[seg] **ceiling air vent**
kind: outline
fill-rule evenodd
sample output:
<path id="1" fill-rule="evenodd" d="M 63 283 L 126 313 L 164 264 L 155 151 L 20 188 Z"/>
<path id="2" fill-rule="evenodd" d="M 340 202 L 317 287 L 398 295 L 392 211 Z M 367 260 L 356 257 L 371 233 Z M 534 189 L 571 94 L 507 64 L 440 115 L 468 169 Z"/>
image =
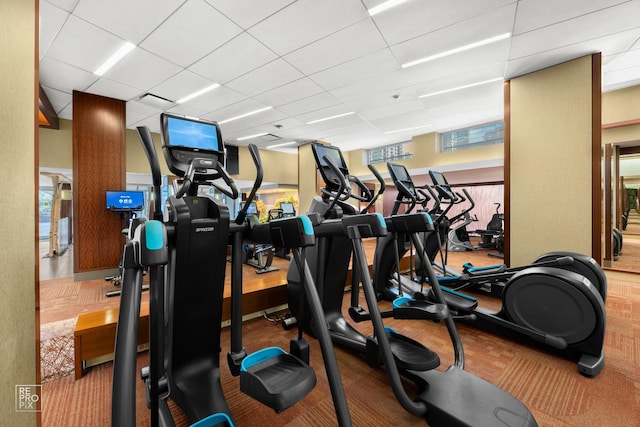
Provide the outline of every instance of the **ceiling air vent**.
<path id="1" fill-rule="evenodd" d="M 149 93 L 145 93 L 137 99 L 137 101 L 149 106 L 156 108 L 159 108 L 164 110 L 170 107 L 175 104 L 175 102 L 165 98 Z"/>

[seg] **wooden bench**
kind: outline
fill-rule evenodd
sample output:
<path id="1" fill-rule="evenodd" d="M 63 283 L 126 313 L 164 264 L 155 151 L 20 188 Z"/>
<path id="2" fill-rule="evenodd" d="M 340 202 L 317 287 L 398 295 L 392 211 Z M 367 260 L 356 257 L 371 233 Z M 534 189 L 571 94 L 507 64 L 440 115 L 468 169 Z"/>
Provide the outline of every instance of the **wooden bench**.
<path id="1" fill-rule="evenodd" d="M 89 313 L 79 314 L 74 333 L 75 371 L 75 379 L 81 378 L 85 368 L 89 366 L 89 362 L 95 359 L 100 358 L 99 362 L 93 364 L 106 362 L 113 359 L 114 348 L 119 311 L 117 307 Z M 148 302 L 142 302 L 140 310 L 140 318 L 138 338 L 138 346 L 149 343 L 149 306 Z"/>

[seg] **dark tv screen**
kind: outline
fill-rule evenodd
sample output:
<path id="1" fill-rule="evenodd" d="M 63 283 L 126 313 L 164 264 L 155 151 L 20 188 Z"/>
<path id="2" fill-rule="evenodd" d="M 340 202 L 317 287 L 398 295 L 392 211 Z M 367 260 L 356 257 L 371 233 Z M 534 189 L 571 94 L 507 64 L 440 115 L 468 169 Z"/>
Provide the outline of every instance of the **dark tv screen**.
<path id="1" fill-rule="evenodd" d="M 143 192 L 135 191 L 106 191 L 106 207 L 108 210 L 121 211 L 138 211 L 144 209 L 144 197 Z"/>
<path id="2" fill-rule="evenodd" d="M 237 146 L 226 145 L 226 164 L 225 168 L 227 172 L 231 175 L 235 175 L 239 174 L 239 154 Z"/>

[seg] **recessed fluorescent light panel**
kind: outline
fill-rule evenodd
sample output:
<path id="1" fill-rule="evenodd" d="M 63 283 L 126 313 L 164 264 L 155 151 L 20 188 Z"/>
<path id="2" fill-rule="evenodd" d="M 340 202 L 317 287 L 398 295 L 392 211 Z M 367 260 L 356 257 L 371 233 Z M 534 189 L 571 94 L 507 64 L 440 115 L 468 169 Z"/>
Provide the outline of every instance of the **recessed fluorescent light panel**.
<path id="1" fill-rule="evenodd" d="M 250 116 L 269 110 L 273 108 L 274 107 L 268 106 L 263 108 L 249 112 L 244 114 L 220 121 L 217 123 L 222 124 L 227 123 L 236 120 Z"/>
<path id="2" fill-rule="evenodd" d="M 220 86 L 219 84 L 215 83 L 213 84 L 208 86 L 191 94 L 180 99 L 176 101 L 179 105 L 204 94 Z"/>
<path id="3" fill-rule="evenodd" d="M 412 130 L 425 128 L 430 127 L 432 126 L 430 125 L 424 125 L 420 126 L 412 127 L 408 128 L 400 129 L 389 131 L 384 132 L 384 134 L 389 134 L 403 132 Z"/>
<path id="4" fill-rule="evenodd" d="M 134 43 L 126 42 L 121 48 L 104 63 L 96 70 L 95 69 L 94 74 L 101 76 L 105 74 L 106 72 L 135 48 Z"/>
<path id="5" fill-rule="evenodd" d="M 387 1 L 382 3 L 370 9 L 368 9 L 368 13 L 372 16 L 373 16 L 394 7 L 406 2 L 408 0 L 389 0 Z"/>
<path id="6" fill-rule="evenodd" d="M 473 43 L 456 48 L 436 54 L 423 58 L 413 61 L 408 62 L 401 65 L 402 68 L 406 68 L 448 56 L 483 46 L 503 40 L 508 38 L 512 35 L 510 32 L 489 38 Z"/>
<path id="7" fill-rule="evenodd" d="M 289 141 L 291 142 L 287 142 L 273 145 L 265 147 L 268 149 L 276 148 L 291 145 L 296 144 L 296 141 Z"/>
<path id="8" fill-rule="evenodd" d="M 424 98 L 452 92 L 469 88 L 482 85 L 500 81 L 504 81 L 502 77 L 492 79 L 475 83 L 470 84 L 449 89 L 431 93 L 420 95 L 419 98 Z"/>
<path id="9" fill-rule="evenodd" d="M 240 141 L 255 138 L 266 135 L 269 133 L 267 132 L 262 132 L 264 133 L 260 133 L 246 136 L 238 138 L 235 140 Z"/>
<path id="10" fill-rule="evenodd" d="M 323 118 L 311 121 L 306 123 L 308 125 L 321 122 L 338 118 L 343 117 L 354 114 L 354 112 L 349 112 L 345 113 Z"/>

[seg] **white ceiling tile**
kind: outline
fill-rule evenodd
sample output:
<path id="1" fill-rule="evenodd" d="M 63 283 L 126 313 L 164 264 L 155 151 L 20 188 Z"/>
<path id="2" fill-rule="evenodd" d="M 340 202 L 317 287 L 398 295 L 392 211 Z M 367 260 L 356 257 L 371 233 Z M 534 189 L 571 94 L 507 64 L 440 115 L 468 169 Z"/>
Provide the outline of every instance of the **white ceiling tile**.
<path id="1" fill-rule="evenodd" d="M 281 59 L 277 59 L 257 69 L 227 83 L 226 86 L 234 90 L 247 96 L 253 96 L 302 78 L 303 74 Z"/>
<path id="2" fill-rule="evenodd" d="M 245 96 L 240 94 L 225 87 L 222 86 L 193 99 L 188 102 L 188 106 L 209 112 L 217 110 L 226 106 L 234 104 L 246 98 Z"/>
<path id="3" fill-rule="evenodd" d="M 247 98 L 233 104 L 212 111 L 213 119 L 217 121 L 225 121 L 232 118 L 255 111 L 268 107 L 269 106 L 252 99 Z M 267 110 L 256 114 L 264 114 L 270 110 Z"/>
<path id="4" fill-rule="evenodd" d="M 196 117 L 202 118 L 206 115 L 207 111 L 196 108 L 190 105 L 182 104 L 176 104 L 168 109 L 167 112 L 169 112 L 181 115 Z"/>
<path id="5" fill-rule="evenodd" d="M 140 45 L 146 49 L 176 64 L 186 67 L 192 64 L 240 33 L 242 29 L 208 4 L 202 0 L 190 0 L 181 7 L 164 22 L 162 26 L 149 35 Z"/>
<path id="6" fill-rule="evenodd" d="M 111 0 L 107 1 L 99 0 L 81 0 L 74 11 L 75 15 L 132 43 L 138 44 L 179 7 L 183 4 L 185 0 Z M 110 13 L 115 9 L 119 13 Z"/>
<path id="7" fill-rule="evenodd" d="M 254 36 L 260 40 L 280 55 L 284 55 L 292 51 L 335 32 L 367 17 L 367 12 L 359 1 L 347 0 L 325 0 L 321 1 L 311 0 L 298 0 L 248 30 Z"/>
<path id="8" fill-rule="evenodd" d="M 638 27 L 640 20 L 640 1 L 632 1 L 626 3 L 555 24 L 512 37 L 510 59 L 515 59 L 558 48 L 568 46 L 621 32 Z"/>
<path id="9" fill-rule="evenodd" d="M 280 110 L 288 114 L 293 116 L 306 113 L 313 111 L 320 110 L 324 108 L 336 105 L 341 103 L 333 96 L 327 92 L 323 92 L 318 94 L 283 105 L 276 107 Z"/>
<path id="10" fill-rule="evenodd" d="M 310 79 L 308 78 L 302 78 L 292 82 L 255 96 L 255 99 L 269 105 L 276 107 L 323 92 L 323 89 Z"/>
<path id="11" fill-rule="evenodd" d="M 502 41 L 481 47 L 462 53 L 445 57 L 412 67 L 403 70 L 405 77 L 409 83 L 417 85 L 421 83 L 439 79 L 448 75 L 455 75 L 459 73 L 467 74 L 479 70 L 494 70 L 498 73 L 490 78 L 502 77 L 503 75 L 507 57 L 509 50 L 509 40 Z"/>
<path id="12" fill-rule="evenodd" d="M 113 66 L 104 76 L 108 78 L 129 86 L 139 88 L 146 91 L 172 76 L 180 71 L 179 67 L 143 49 L 136 48 L 118 63 Z"/>
<path id="13" fill-rule="evenodd" d="M 39 55 L 41 59 L 70 15 L 68 12 L 53 5 L 43 0 L 40 4 L 40 14 L 46 16 L 46 19 L 39 19 Z"/>
<path id="14" fill-rule="evenodd" d="M 277 58 L 276 54 L 247 33 L 242 33 L 218 48 L 191 66 L 190 70 L 221 84 L 224 84 L 230 81 L 272 61 Z"/>
<path id="15" fill-rule="evenodd" d="M 66 11 L 71 12 L 73 11 L 76 6 L 79 0 L 46 0 L 46 2 L 50 3 Z M 44 3 L 45 1 L 41 2 Z"/>
<path id="16" fill-rule="evenodd" d="M 105 78 L 101 78 L 87 88 L 85 92 L 103 96 L 127 101 L 141 94 L 138 88 L 133 88 Z"/>
<path id="17" fill-rule="evenodd" d="M 640 48 L 636 49 L 627 51 L 624 53 L 616 55 L 616 59 L 606 66 L 607 71 L 619 70 L 636 66 L 640 63 Z M 638 38 L 640 41 L 640 28 L 638 31 Z"/>
<path id="18" fill-rule="evenodd" d="M 63 110 L 57 112 L 58 118 L 63 119 L 72 120 L 73 112 L 72 103 L 70 103 L 65 107 L 64 106 Z"/>
<path id="19" fill-rule="evenodd" d="M 368 79 L 361 80 L 356 83 L 341 87 L 330 91 L 331 94 L 341 101 L 345 102 L 353 100 L 365 98 L 374 94 L 381 93 L 386 93 L 392 91 L 397 91 L 407 86 L 407 82 L 402 71 L 392 71 L 394 72 L 382 73 Z"/>
<path id="20" fill-rule="evenodd" d="M 635 66 L 622 69 L 613 70 L 605 73 L 603 77 L 603 89 L 606 91 L 614 90 L 626 87 L 630 85 L 640 85 L 640 66 Z"/>
<path id="21" fill-rule="evenodd" d="M 526 1 L 520 1 L 518 5 L 518 13 L 514 28 L 514 34 L 519 34 L 574 18 L 574 17 L 594 12 L 618 4 L 622 3 L 627 0 L 601 0 L 595 1 L 573 0 L 565 0 L 561 1 L 553 0 L 528 0 Z"/>
<path id="22" fill-rule="evenodd" d="M 389 103 L 388 105 L 384 105 L 357 110 L 360 116 L 367 120 L 373 120 L 404 113 L 412 112 L 425 109 L 423 105 L 417 98 L 403 102 Z"/>
<path id="23" fill-rule="evenodd" d="M 566 46 L 508 61 L 505 77 L 510 78 L 532 72 L 568 61 L 589 54 L 600 52 L 624 52 L 640 35 L 640 28 L 636 29 L 625 31 L 619 33 Z"/>
<path id="24" fill-rule="evenodd" d="M 491 11 L 451 26 L 421 36 L 391 47 L 393 53 L 401 64 L 437 54 L 506 33 L 512 30 L 516 7 L 516 3 Z M 476 48 L 453 55 L 458 56 L 472 54 Z M 428 62 L 411 68 L 428 66 Z M 505 44 L 504 40 L 493 44 Z"/>
<path id="25" fill-rule="evenodd" d="M 462 86 L 481 82 L 498 78 L 503 76 L 505 72 L 505 62 L 500 62 L 484 67 L 476 67 L 468 68 L 458 67 L 456 72 L 448 74 L 439 74 L 437 78 L 428 81 L 414 82 L 414 87 L 418 95 L 446 90 Z"/>
<path id="26" fill-rule="evenodd" d="M 187 70 L 183 70 L 150 89 L 149 92 L 153 94 L 170 100 L 175 101 L 211 85 L 215 83 Z"/>
<path id="27" fill-rule="evenodd" d="M 344 86 L 359 82 L 383 74 L 400 70 L 400 67 L 389 49 L 383 49 L 376 52 L 333 67 L 329 69 L 313 74 L 311 78 L 322 87 L 327 90 L 335 89 Z"/>
<path id="28" fill-rule="evenodd" d="M 95 26 L 72 15 L 66 22 L 50 46 L 47 52 L 47 56 L 77 67 L 87 71 L 93 72 L 112 55 L 124 44 L 123 40 Z"/>
<path id="29" fill-rule="evenodd" d="M 285 56 L 284 59 L 306 74 L 312 74 L 366 55 L 379 50 L 386 48 L 386 44 L 371 19 L 365 19 L 317 41 L 303 47 Z"/>
<path id="30" fill-rule="evenodd" d="M 49 87 L 43 86 L 43 88 L 54 110 L 58 113 L 66 107 L 72 102 L 72 94 L 60 91 Z"/>
<path id="31" fill-rule="evenodd" d="M 39 64 L 40 70 L 40 82 L 45 86 L 57 89 L 57 90 L 71 94 L 72 90 L 78 90 L 83 91 L 99 78 L 96 75 L 59 61 L 47 55 Z"/>
<path id="32" fill-rule="evenodd" d="M 333 106 L 308 113 L 298 115 L 297 118 L 302 121 L 309 124 L 318 129 L 327 129 L 327 127 L 343 126 L 349 124 L 358 123 L 362 121 L 362 119 L 345 105 L 341 104 Z M 346 114 L 347 113 L 354 113 L 345 116 L 319 122 L 315 122 L 315 121 L 338 115 Z"/>
<path id="33" fill-rule="evenodd" d="M 418 129 L 406 131 L 414 135 L 421 134 L 428 132 L 430 129 L 424 126 L 431 126 L 431 118 L 425 109 L 411 111 L 406 113 L 383 117 L 378 119 L 370 120 L 371 124 L 383 132 L 395 131 L 408 128 L 421 127 Z"/>
<path id="34" fill-rule="evenodd" d="M 515 0 L 457 0 L 454 7 L 449 0 L 439 0 L 423 1 L 418 0 L 406 2 L 397 7 L 377 15 L 373 18 L 389 45 L 394 45 L 440 29 L 445 28 L 509 4 L 515 4 Z"/>
<path id="35" fill-rule="evenodd" d="M 210 4 L 240 26 L 245 29 L 250 27 L 270 16 L 293 2 L 295 0 L 272 0 L 266 1 L 244 0 L 205 0 Z"/>

